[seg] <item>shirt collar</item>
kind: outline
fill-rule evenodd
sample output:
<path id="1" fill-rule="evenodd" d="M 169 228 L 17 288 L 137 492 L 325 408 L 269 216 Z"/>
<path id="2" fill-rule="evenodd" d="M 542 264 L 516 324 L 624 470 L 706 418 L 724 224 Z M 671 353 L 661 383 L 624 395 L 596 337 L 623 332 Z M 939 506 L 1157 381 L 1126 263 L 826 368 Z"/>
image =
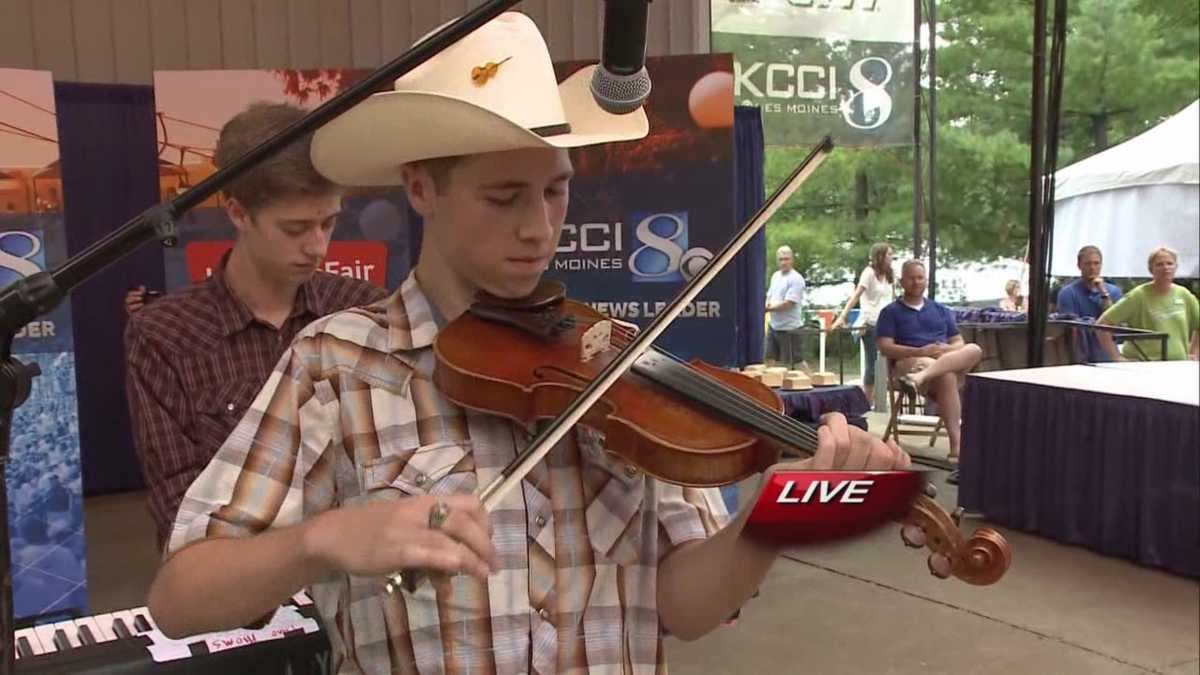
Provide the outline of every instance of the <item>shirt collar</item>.
<path id="1" fill-rule="evenodd" d="M 213 293 L 222 335 L 227 337 L 245 328 L 255 320 L 253 313 L 228 285 L 226 268 L 233 249 L 229 250 L 221 258 L 208 281 Z M 298 288 L 289 319 L 306 315 L 316 318 L 326 314 L 326 303 L 315 287 L 314 274 Z"/>
<path id="2" fill-rule="evenodd" d="M 388 352 L 393 352 L 423 349 L 432 345 L 443 321 L 421 289 L 413 271 L 401 285 L 399 290 L 393 294 L 387 305 L 388 337 Z"/>

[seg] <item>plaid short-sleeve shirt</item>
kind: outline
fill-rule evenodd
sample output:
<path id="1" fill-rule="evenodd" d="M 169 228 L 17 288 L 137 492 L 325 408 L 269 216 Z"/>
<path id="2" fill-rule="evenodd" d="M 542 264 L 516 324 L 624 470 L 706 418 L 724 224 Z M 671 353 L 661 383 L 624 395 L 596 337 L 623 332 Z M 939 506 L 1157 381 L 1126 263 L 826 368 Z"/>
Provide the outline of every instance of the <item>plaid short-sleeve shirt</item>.
<path id="1" fill-rule="evenodd" d="M 310 589 L 326 624 L 338 673 L 579 673 L 656 673 L 666 669 L 656 601 L 657 564 L 675 545 L 713 535 L 728 519 L 718 490 L 667 485 L 611 457 L 597 435 L 581 430 L 565 439 L 490 513 L 501 568 L 486 581 L 458 574 L 444 595 L 425 582 L 416 592 L 389 596 L 378 579 L 332 574 Z M 469 493 L 490 482 L 529 440 L 527 430 L 506 420 L 461 409 L 440 396 L 431 379 L 437 322 L 413 276 L 394 295 L 378 304 L 331 315 L 306 328 L 280 362 L 238 426 L 185 496 L 170 540 L 169 551 L 208 537 L 241 537 L 292 524 L 326 510 L 376 500 L 398 500 L 409 496 Z"/>

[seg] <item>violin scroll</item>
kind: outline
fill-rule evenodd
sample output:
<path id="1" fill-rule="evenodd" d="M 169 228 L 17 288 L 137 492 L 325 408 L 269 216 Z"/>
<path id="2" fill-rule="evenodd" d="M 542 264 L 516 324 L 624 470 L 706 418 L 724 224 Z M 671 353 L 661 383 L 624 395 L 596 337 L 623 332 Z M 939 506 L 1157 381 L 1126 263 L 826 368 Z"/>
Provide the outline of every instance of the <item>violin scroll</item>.
<path id="1" fill-rule="evenodd" d="M 912 547 L 926 546 L 931 551 L 928 562 L 931 573 L 940 578 L 956 577 L 972 585 L 989 585 L 999 580 L 1011 565 L 1011 549 L 1004 537 L 992 528 L 981 528 L 966 540 L 958 529 L 960 510 L 952 516 L 928 495 L 920 495 L 902 521 L 901 537 L 905 544 Z"/>

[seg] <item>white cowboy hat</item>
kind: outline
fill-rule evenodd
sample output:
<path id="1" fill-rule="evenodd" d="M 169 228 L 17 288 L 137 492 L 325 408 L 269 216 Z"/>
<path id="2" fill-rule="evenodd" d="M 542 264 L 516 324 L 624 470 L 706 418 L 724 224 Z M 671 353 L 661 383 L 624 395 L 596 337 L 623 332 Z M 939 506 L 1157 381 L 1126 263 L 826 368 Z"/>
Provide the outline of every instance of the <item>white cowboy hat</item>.
<path id="1" fill-rule="evenodd" d="M 644 138 L 648 132 L 648 121 L 642 108 L 622 116 L 605 112 L 595 101 L 589 87 L 595 66 L 585 67 L 558 85 L 546 44 L 534 22 L 522 13 L 506 12 L 395 81 L 394 91 L 375 94 L 319 129 L 312 138 L 311 157 L 317 170 L 335 183 L 349 186 L 400 185 L 400 165 L 417 160 L 528 148 L 567 148 Z"/>

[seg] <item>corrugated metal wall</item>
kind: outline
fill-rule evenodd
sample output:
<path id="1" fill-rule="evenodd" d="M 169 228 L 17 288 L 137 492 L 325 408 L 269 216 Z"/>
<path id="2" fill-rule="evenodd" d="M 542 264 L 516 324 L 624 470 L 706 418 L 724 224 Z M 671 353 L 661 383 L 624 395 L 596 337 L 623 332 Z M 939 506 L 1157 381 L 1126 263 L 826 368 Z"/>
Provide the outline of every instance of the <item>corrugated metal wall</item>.
<path id="1" fill-rule="evenodd" d="M 248 68 L 376 67 L 395 57 L 426 31 L 481 4 L 483 0 L 0 0 L 0 66 L 51 70 L 57 80 L 151 84 L 153 70 Z M 599 58 L 603 0 L 526 0 L 516 7 L 538 22 L 556 60 Z M 709 52 L 709 0 L 656 0 L 649 5 L 648 54 L 655 55 Z"/>

